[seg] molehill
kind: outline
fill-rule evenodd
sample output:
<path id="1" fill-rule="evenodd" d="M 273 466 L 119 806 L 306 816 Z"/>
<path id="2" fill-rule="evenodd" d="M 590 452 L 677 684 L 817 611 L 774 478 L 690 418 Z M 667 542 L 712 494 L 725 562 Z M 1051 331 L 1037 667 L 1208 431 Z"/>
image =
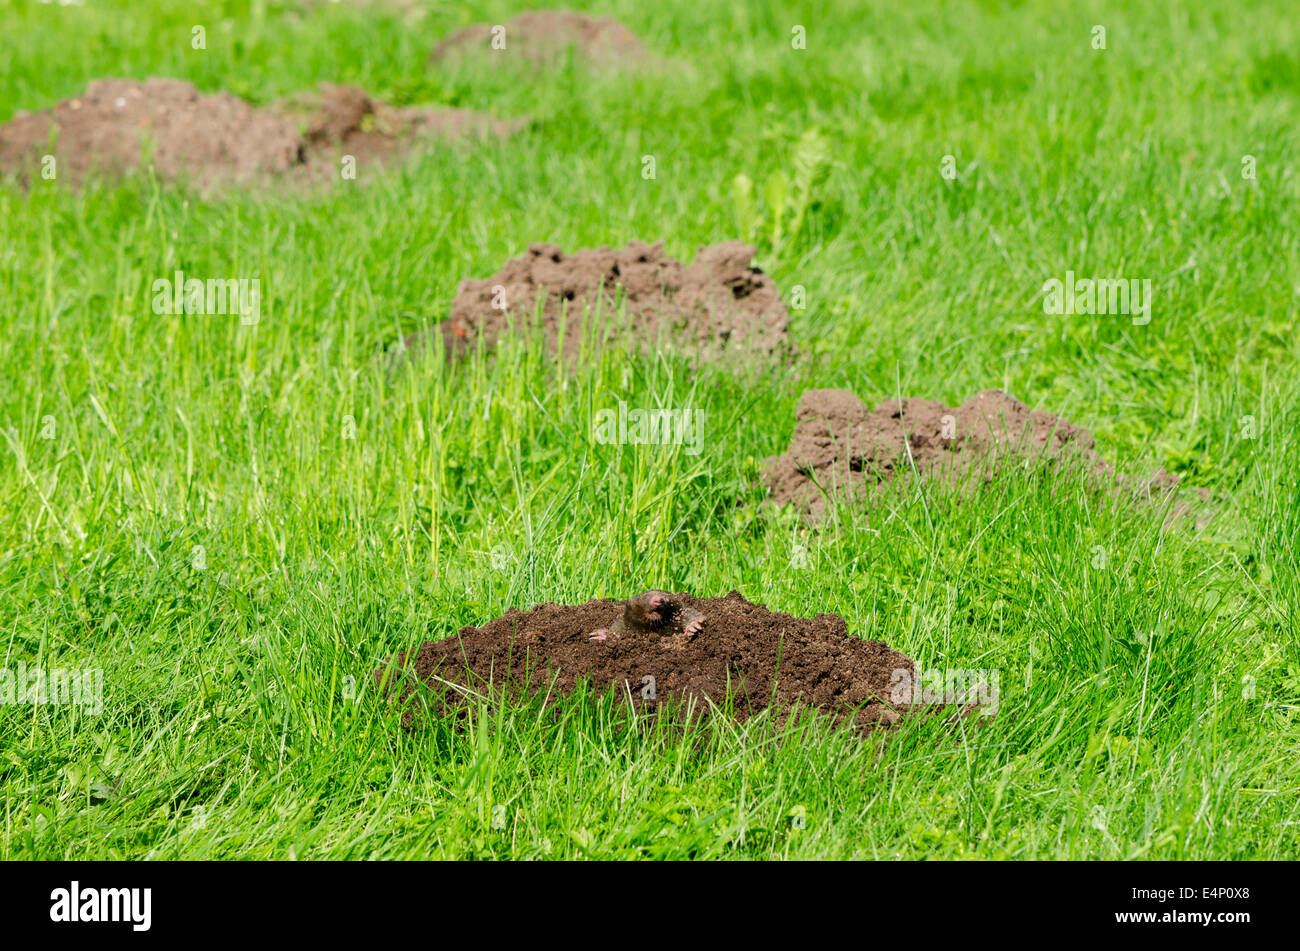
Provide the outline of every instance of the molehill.
<path id="1" fill-rule="evenodd" d="M 355 157 L 358 182 L 368 178 L 373 167 L 405 157 L 417 143 L 430 137 L 453 138 L 511 134 L 528 120 L 500 121 L 468 110 L 386 106 L 353 87 L 324 84 L 318 93 L 299 96 L 277 106 L 259 108 L 227 92 L 204 94 L 189 82 L 154 77 L 146 80 L 102 79 L 90 82 L 84 95 L 62 101 L 52 110 L 19 114 L 0 127 L 0 173 L 13 174 L 26 184 L 39 179 L 46 169 L 45 154 L 53 154 L 56 179 L 79 185 L 92 173 L 115 178 L 143 166 L 147 158 L 162 181 L 172 182 L 187 178 L 205 190 L 260 181 L 289 181 L 320 185 L 341 180 L 340 155 Z"/>
<path id="2" fill-rule="evenodd" d="M 872 411 L 853 393 L 837 389 L 806 390 L 797 407 L 795 428 L 787 453 L 769 458 L 763 479 L 773 503 L 790 504 L 811 521 L 825 517 L 832 500 L 859 504 L 872 489 L 898 478 L 909 479 L 914 475 L 952 485 L 990 482 L 1010 464 L 1026 462 L 1056 468 L 1078 467 L 1101 489 L 1138 499 L 1161 499 L 1177 487 L 1178 477 L 1158 468 L 1148 480 L 1133 480 L 1115 475 L 1114 467 L 1095 452 L 1093 434 L 1055 414 L 1030 408 L 998 389 L 983 390 L 955 408 L 931 400 L 914 398 L 886 400 Z"/>
<path id="3" fill-rule="evenodd" d="M 463 627 L 455 637 L 425 643 L 412 654 L 406 652 L 373 675 L 393 700 L 405 702 L 404 721 L 409 727 L 419 721 L 422 709 L 417 690 L 435 717 L 461 716 L 473 698 L 465 690 L 487 695 L 489 685 L 515 698 L 530 694 L 567 695 L 585 678 L 597 691 L 610 688 L 640 711 L 653 712 L 668 700 L 681 707 L 693 701 L 696 715 L 708 715 L 706 699 L 721 707 L 730 693 L 732 715 L 741 722 L 776 703 L 779 718 L 814 709 L 863 733 L 895 724 L 910 711 L 907 704 L 890 703 L 891 692 L 906 671 L 908 681 L 917 674 L 912 660 L 881 641 L 851 637 L 844 619 L 831 613 L 801 618 L 768 610 L 733 591 L 721 599 L 676 595 L 706 617 L 702 632 L 691 638 L 632 633 L 598 644 L 587 639 L 592 630 L 611 627 L 626 602 L 597 598 L 580 605 L 543 604 L 526 611 L 515 609 L 480 627 Z M 412 676 L 401 676 L 409 661 Z"/>
<path id="4" fill-rule="evenodd" d="M 653 244 L 633 240 L 624 249 L 582 249 L 568 256 L 556 244 L 532 243 L 525 254 L 509 260 L 499 272 L 485 279 L 463 279 L 448 318 L 435 329 L 449 356 L 474 350 L 480 340 L 490 349 L 508 332 L 525 333 L 536 324 L 552 354 L 563 346 L 566 357 L 577 357 L 583 345 L 602 346 L 616 340 L 630 340 L 645 352 L 669 346 L 709 358 L 774 360 L 789 353 L 789 313 L 772 278 L 751 265 L 756 248 L 737 240 L 701 248 L 689 266 L 665 254 L 662 240 Z M 408 336 L 400 349 L 417 353 L 429 345 L 429 338 L 419 333 Z"/>
<path id="5" fill-rule="evenodd" d="M 553 64 L 563 60 L 571 49 L 578 59 L 595 65 L 610 66 L 643 62 L 648 55 L 645 45 L 626 27 L 613 18 L 594 18 L 582 13 L 565 10 L 534 10 L 521 13 L 503 24 L 480 23 L 463 28 L 448 36 L 435 47 L 430 58 L 433 63 L 440 64 L 468 59 L 497 64 L 513 62 L 528 65 Z"/>

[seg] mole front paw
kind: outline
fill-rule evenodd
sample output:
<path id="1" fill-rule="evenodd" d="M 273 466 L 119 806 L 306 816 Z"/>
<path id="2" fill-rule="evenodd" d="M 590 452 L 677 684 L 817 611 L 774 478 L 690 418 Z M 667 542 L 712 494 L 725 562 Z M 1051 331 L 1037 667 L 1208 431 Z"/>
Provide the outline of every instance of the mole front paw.
<path id="1" fill-rule="evenodd" d="M 701 615 L 692 620 L 684 626 L 683 630 L 687 636 L 692 637 L 699 633 L 704 626 L 705 618 Z"/>
<path id="2" fill-rule="evenodd" d="M 602 628 L 595 631 L 588 635 L 590 641 L 601 643 L 605 642 L 609 635 L 608 630 Z"/>

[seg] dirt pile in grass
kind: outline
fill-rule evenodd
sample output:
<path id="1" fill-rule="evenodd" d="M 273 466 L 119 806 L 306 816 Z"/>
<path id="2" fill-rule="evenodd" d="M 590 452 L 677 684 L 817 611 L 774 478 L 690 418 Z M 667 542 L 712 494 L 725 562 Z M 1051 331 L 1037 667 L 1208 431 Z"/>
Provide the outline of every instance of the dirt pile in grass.
<path id="1" fill-rule="evenodd" d="M 91 174 L 117 177 L 151 162 L 159 177 L 168 182 L 187 179 L 204 188 L 286 178 L 316 184 L 340 179 L 340 155 L 355 155 L 358 181 L 365 178 L 371 166 L 399 158 L 427 136 L 505 135 L 519 128 L 520 123 L 498 121 L 460 109 L 391 108 L 350 87 L 325 85 L 318 94 L 300 97 L 280 107 L 258 108 L 229 93 L 203 94 L 188 82 L 160 77 L 145 80 L 105 79 L 90 82 L 84 95 L 61 102 L 52 110 L 18 115 L 0 127 L 0 174 L 14 174 L 26 184 L 41 176 L 43 155 L 55 156 L 57 178 L 79 184 Z"/>
<path id="2" fill-rule="evenodd" d="M 1102 486 L 1119 485 L 1114 491 L 1140 498 L 1162 498 L 1177 487 L 1178 478 L 1160 468 L 1149 480 L 1135 481 L 1116 478 L 1113 467 L 1096 453 L 1092 434 L 1057 415 L 1032 409 L 998 389 L 981 391 L 956 408 L 926 399 L 887 400 L 872 411 L 853 393 L 835 388 L 805 391 L 797 407 L 796 426 L 787 453 L 769 459 L 763 480 L 776 504 L 793 504 L 804 516 L 817 521 L 826 515 L 830 499 L 860 503 L 871 489 L 899 477 L 911 478 L 913 467 L 923 477 L 961 485 L 976 471 L 984 482 L 994 479 L 1006 464 L 1026 463 L 1079 468 Z"/>
<path id="3" fill-rule="evenodd" d="M 737 241 L 701 247 L 690 266 L 664 254 L 662 241 L 652 244 L 633 240 L 623 249 L 584 249 L 567 256 L 556 244 L 533 243 L 526 254 L 508 261 L 503 269 L 487 279 L 463 279 L 447 320 L 437 328 L 442 344 L 451 356 L 474 350 L 480 338 L 491 348 L 506 332 L 529 333 L 536 322 L 552 354 L 559 351 L 563 321 L 565 355 L 576 356 L 581 340 L 597 347 L 616 339 L 631 339 L 645 352 L 668 346 L 711 357 L 755 357 L 766 360 L 789 353 L 789 313 L 773 280 L 751 264 L 756 248 Z M 403 348 L 418 351 L 430 343 L 422 334 L 413 334 L 403 342 Z"/>
<path id="4" fill-rule="evenodd" d="M 359 168 L 374 164 L 382 165 L 404 158 L 418 143 L 434 138 L 446 140 L 477 139 L 508 136 L 524 128 L 529 120 L 525 118 L 501 120 L 467 109 L 412 106 L 394 107 L 372 99 L 362 89 L 323 83 L 319 93 L 295 97 L 277 109 L 302 129 L 307 148 L 307 163 L 316 177 L 338 178 L 340 155 L 355 156 Z"/>
<path id="5" fill-rule="evenodd" d="M 575 606 L 544 604 L 527 611 L 515 609 L 480 627 L 464 627 L 456 637 L 423 643 L 413 657 L 413 673 L 435 716 L 455 716 L 466 708 L 466 696 L 457 686 L 485 694 L 488 682 L 514 696 L 548 691 L 552 697 L 570 693 L 582 677 L 599 691 L 612 686 L 639 710 L 653 711 L 666 701 L 682 706 L 693 699 L 700 714 L 707 712 L 706 698 L 721 706 L 730 692 L 733 716 L 740 722 L 776 703 L 783 717 L 793 711 L 814 709 L 865 732 L 897 722 L 911 707 L 888 702 L 899 681 L 917 676 L 912 660 L 883 643 L 850 636 L 844 619 L 828 613 L 805 619 L 774 612 L 733 592 L 722 598 L 679 597 L 706 616 L 703 630 L 692 638 L 637 631 L 599 644 L 588 640 L 589 632 L 611 626 L 626 602 L 602 599 Z M 405 715 L 408 726 L 418 721 L 414 686 L 394 687 L 409 658 L 404 654 L 390 667 L 375 672 L 376 681 L 411 704 Z"/>
<path id="6" fill-rule="evenodd" d="M 613 18 L 594 18 L 578 12 L 563 10 L 534 10 L 521 13 L 504 24 L 475 24 L 457 31 L 441 41 L 433 50 L 430 59 L 435 63 L 472 59 L 494 63 L 553 64 L 563 60 L 571 48 L 576 58 L 601 66 L 626 65 L 645 61 L 648 56 L 645 46 L 630 30 Z"/>

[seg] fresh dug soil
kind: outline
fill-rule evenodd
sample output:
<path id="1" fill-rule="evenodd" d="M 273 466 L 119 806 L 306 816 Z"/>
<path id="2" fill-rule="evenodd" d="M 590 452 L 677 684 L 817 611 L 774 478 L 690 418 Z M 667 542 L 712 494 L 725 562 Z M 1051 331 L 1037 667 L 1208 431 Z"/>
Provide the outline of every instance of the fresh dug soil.
<path id="1" fill-rule="evenodd" d="M 501 120 L 467 109 L 411 106 L 393 107 L 372 99 L 357 87 L 323 84 L 319 93 L 295 97 L 279 107 L 279 111 L 304 130 L 309 171 L 315 178 L 338 179 L 339 155 L 348 154 L 356 157 L 359 168 L 402 159 L 420 142 L 432 138 L 451 140 L 506 137 L 524 128 L 530 122 L 526 118 Z"/>
<path id="2" fill-rule="evenodd" d="M 578 12 L 563 10 L 535 10 L 521 13 L 504 24 L 505 48 L 492 49 L 494 24 L 474 24 L 449 35 L 435 47 L 429 59 L 435 63 L 472 59 L 499 64 L 510 62 L 530 64 L 552 64 L 563 60 L 569 49 L 573 49 L 575 56 L 590 63 L 603 66 L 641 62 L 647 58 L 647 49 L 630 30 L 613 18 L 594 18 Z"/>
<path id="3" fill-rule="evenodd" d="M 872 412 L 854 393 L 837 389 L 806 390 L 797 406 L 795 430 L 787 453 L 769 459 L 763 480 L 774 503 L 794 505 L 801 514 L 814 521 L 825 517 L 830 499 L 860 503 L 870 490 L 899 476 L 910 479 L 913 465 L 920 476 L 961 486 L 977 467 L 984 482 L 991 481 L 1008 462 L 1029 461 L 1059 467 L 1078 466 L 1100 485 L 1114 484 L 1138 498 L 1161 498 L 1176 489 L 1179 478 L 1159 468 L 1149 480 L 1134 483 L 1115 476 L 1113 467 L 1095 452 L 1093 434 L 1052 413 L 1031 409 L 999 389 L 981 391 L 955 409 L 927 399 L 886 400 Z"/>
<path id="4" fill-rule="evenodd" d="M 864 733 L 896 723 L 909 707 L 888 704 L 897 669 L 917 675 L 912 659 L 880 642 L 850 636 L 844 619 L 830 613 L 804 619 L 774 612 L 733 592 L 722 598 L 677 597 L 706 616 L 703 630 L 695 635 L 629 632 L 600 644 L 588 641 L 589 632 L 611 626 L 626 602 L 602 599 L 575 606 L 544 604 L 525 611 L 515 609 L 480 627 L 464 627 L 456 637 L 423 643 L 413 657 L 413 673 L 435 716 L 454 717 L 465 711 L 466 696 L 452 684 L 486 695 L 489 684 L 514 696 L 549 692 L 551 697 L 570 693 L 583 677 L 598 691 L 610 687 L 639 710 L 654 711 L 667 700 L 679 708 L 694 699 L 696 715 L 706 715 L 705 697 L 721 707 L 730 692 L 733 716 L 740 722 L 776 703 L 780 716 L 814 709 Z M 399 695 L 408 705 L 403 718 L 408 727 L 417 723 L 416 688 L 409 679 Z M 399 671 L 382 668 L 374 673 L 376 682 L 392 691 Z M 412 659 L 403 653 L 394 663 L 400 670 Z M 648 677 L 654 677 L 654 698 L 647 697 Z"/>
<path id="5" fill-rule="evenodd" d="M 105 79 L 90 82 L 84 95 L 61 102 L 51 111 L 18 115 L 0 127 L 0 174 L 14 174 L 26 184 L 39 176 L 41 156 L 49 152 L 57 158 L 57 178 L 79 184 L 92 174 L 116 177 L 140 167 L 148 154 L 159 177 L 169 182 L 187 178 L 203 188 L 285 178 L 318 184 L 339 179 L 339 155 L 348 153 L 357 157 L 357 180 L 364 180 L 371 165 L 399 158 L 424 136 L 506 135 L 520 128 L 520 122 L 503 122 L 460 109 L 390 108 L 351 87 L 325 85 L 317 96 L 302 97 L 281 107 L 257 108 L 230 93 L 202 94 L 189 82 L 153 77 L 145 81 Z"/>
<path id="6" fill-rule="evenodd" d="M 473 350 L 481 337 L 490 349 L 511 329 L 523 334 L 540 318 L 541 331 L 552 354 L 558 350 L 563 317 L 566 355 L 576 355 L 580 336 L 599 346 L 617 338 L 632 338 L 646 351 L 670 345 L 711 356 L 756 357 L 766 360 L 787 354 L 789 313 L 772 278 L 750 265 L 756 248 L 739 241 L 701 247 L 690 266 L 664 254 L 662 241 L 652 244 L 633 240 L 623 249 L 585 249 L 568 256 L 555 244 L 533 243 L 526 254 L 508 261 L 503 269 L 488 279 L 463 279 L 448 318 L 436 330 L 451 357 Z M 404 340 L 403 349 L 419 350 L 430 342 L 418 333 Z"/>

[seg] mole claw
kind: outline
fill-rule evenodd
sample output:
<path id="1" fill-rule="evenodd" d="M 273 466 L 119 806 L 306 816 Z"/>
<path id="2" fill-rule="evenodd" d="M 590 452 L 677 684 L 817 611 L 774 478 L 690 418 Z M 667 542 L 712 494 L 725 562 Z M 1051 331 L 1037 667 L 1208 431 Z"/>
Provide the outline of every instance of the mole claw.
<path id="1" fill-rule="evenodd" d="M 597 642 L 604 642 L 608 636 L 608 631 L 604 629 L 599 629 L 589 634 L 589 640 Z"/>

